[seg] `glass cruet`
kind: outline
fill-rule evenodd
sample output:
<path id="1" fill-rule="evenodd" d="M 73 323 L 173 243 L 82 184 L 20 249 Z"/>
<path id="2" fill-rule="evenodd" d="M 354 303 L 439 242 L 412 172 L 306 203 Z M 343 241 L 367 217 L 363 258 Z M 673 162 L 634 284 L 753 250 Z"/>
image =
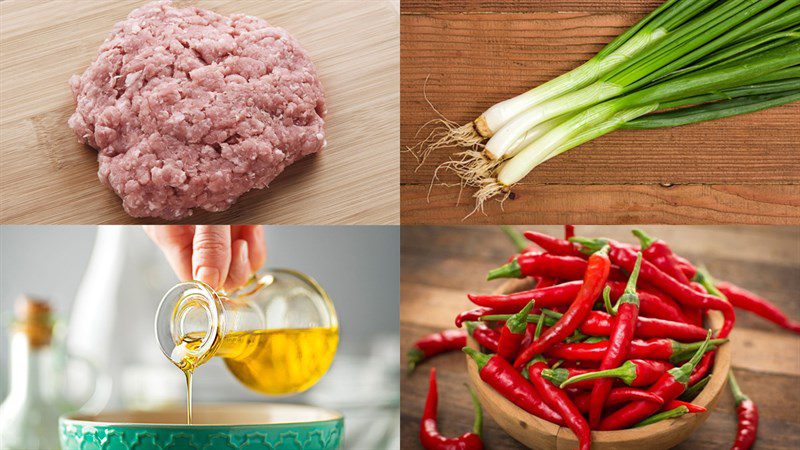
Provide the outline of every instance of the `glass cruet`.
<path id="1" fill-rule="evenodd" d="M 231 292 L 217 291 L 200 281 L 190 281 L 177 284 L 164 295 L 156 313 L 155 329 L 160 348 L 167 358 L 182 370 L 189 373 L 215 356 L 223 358 L 230 372 L 243 384 L 262 393 L 275 395 L 301 392 L 316 383 L 330 366 L 338 343 L 338 321 L 332 302 L 322 287 L 308 275 L 289 269 L 268 269 L 253 275 L 245 285 Z"/>

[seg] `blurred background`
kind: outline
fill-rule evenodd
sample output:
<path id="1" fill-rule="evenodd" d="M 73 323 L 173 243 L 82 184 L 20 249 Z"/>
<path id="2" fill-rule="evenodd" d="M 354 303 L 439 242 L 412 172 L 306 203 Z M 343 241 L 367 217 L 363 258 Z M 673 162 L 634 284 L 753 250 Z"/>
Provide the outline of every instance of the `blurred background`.
<path id="1" fill-rule="evenodd" d="M 0 398 L 8 395 L 9 361 L 8 329 L 13 319 L 14 300 L 25 294 L 51 302 L 56 319 L 53 347 L 65 362 L 49 375 L 64 379 L 57 394 L 73 405 L 84 404 L 83 411 L 124 408 L 149 408 L 167 405 L 185 405 L 185 382 L 182 373 L 160 353 L 152 327 L 156 308 L 163 294 L 178 281 L 158 249 L 137 226 L 3 226 L 0 230 L 0 309 L 4 331 L 0 336 Z M 344 411 L 347 448 L 399 448 L 399 414 L 399 227 L 265 226 L 269 267 L 292 268 L 306 273 L 316 279 L 329 294 L 335 306 L 340 322 L 340 343 L 332 367 L 318 384 L 305 393 L 284 398 L 267 397 L 247 390 L 227 370 L 218 357 L 201 367 L 194 378 L 193 402 L 282 401 L 313 404 Z"/>

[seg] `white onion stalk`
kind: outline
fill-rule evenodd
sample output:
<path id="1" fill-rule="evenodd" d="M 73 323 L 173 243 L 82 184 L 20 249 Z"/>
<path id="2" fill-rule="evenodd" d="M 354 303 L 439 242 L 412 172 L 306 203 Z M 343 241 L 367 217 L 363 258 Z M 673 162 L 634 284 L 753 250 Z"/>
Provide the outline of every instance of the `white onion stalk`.
<path id="1" fill-rule="evenodd" d="M 497 174 L 497 182 L 504 187 L 509 187 L 518 182 L 528 174 L 533 168 L 566 151 L 588 141 L 617 129 L 629 121 L 658 109 L 658 103 L 617 111 L 617 106 L 610 102 L 597 105 L 580 113 L 570 120 L 565 122 L 543 137 L 521 151 L 517 155 L 506 162 Z"/>
<path id="2" fill-rule="evenodd" d="M 524 141 L 523 136 L 530 129 L 543 121 L 549 120 L 558 116 L 590 106 L 619 95 L 623 91 L 623 87 L 609 83 L 597 82 L 580 90 L 571 92 L 559 98 L 534 106 L 516 117 L 500 129 L 486 144 L 484 151 L 489 159 L 497 160 L 502 158 L 510 152 L 517 150 Z"/>

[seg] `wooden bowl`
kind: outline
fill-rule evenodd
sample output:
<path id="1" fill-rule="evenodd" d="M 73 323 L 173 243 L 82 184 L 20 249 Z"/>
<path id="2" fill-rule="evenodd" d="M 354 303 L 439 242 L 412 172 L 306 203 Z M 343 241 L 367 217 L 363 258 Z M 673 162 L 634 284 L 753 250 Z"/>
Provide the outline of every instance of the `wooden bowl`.
<path id="1" fill-rule="evenodd" d="M 614 431 L 592 431 L 592 450 L 600 450 L 646 449 L 653 450 L 672 448 L 687 439 L 695 429 L 703 423 L 713 409 L 725 387 L 731 362 L 731 350 L 730 345 L 725 344 L 718 347 L 713 373 L 709 382 L 692 403 L 706 408 L 709 412 L 690 414 L 638 428 Z M 481 380 L 475 362 L 466 355 L 469 376 L 484 409 L 506 432 L 527 447 L 538 449 L 574 449 L 578 447 L 578 440 L 569 428 L 556 425 L 532 415 L 519 408 Z M 510 293 L 533 288 L 532 280 L 511 280 L 499 288 L 497 293 Z M 712 328 L 719 329 L 724 322 L 721 313 L 711 311 L 709 315 Z M 467 345 L 477 349 L 478 345 L 472 338 Z"/>

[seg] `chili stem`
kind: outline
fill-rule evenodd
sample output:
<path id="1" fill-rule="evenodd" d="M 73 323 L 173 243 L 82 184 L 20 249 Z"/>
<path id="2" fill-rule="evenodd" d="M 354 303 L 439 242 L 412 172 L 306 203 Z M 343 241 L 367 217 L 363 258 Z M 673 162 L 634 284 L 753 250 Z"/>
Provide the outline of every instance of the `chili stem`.
<path id="1" fill-rule="evenodd" d="M 516 228 L 506 225 L 501 225 L 500 228 L 506 235 L 514 244 L 519 252 L 523 251 L 527 248 L 529 244 L 527 240 Z"/>
<path id="2" fill-rule="evenodd" d="M 482 439 L 483 414 L 483 410 L 477 395 L 470 385 L 466 383 L 465 384 L 470 394 L 472 400 L 474 411 L 474 416 L 473 433 Z"/>
<path id="3" fill-rule="evenodd" d="M 601 378 L 618 378 L 628 385 L 632 384 L 636 377 L 636 365 L 629 360 L 624 363 L 619 367 L 600 371 L 590 372 L 572 377 L 561 383 L 559 387 L 563 389 L 565 387 L 571 384 L 582 381 Z"/>
<path id="4" fill-rule="evenodd" d="M 703 389 L 707 385 L 711 378 L 711 375 L 708 375 L 693 385 L 687 388 L 685 392 L 679 398 L 683 400 L 689 401 L 693 400 Z"/>
<path id="5" fill-rule="evenodd" d="M 747 395 L 743 393 L 731 369 L 728 374 L 728 380 L 730 387 L 730 389 L 734 397 L 737 406 L 742 402 L 750 399 Z"/>
<path id="6" fill-rule="evenodd" d="M 662 412 L 651 416 L 634 425 L 633 428 L 649 425 L 657 422 L 682 416 L 689 412 L 689 410 L 687 407 L 682 405 L 671 410 Z"/>

